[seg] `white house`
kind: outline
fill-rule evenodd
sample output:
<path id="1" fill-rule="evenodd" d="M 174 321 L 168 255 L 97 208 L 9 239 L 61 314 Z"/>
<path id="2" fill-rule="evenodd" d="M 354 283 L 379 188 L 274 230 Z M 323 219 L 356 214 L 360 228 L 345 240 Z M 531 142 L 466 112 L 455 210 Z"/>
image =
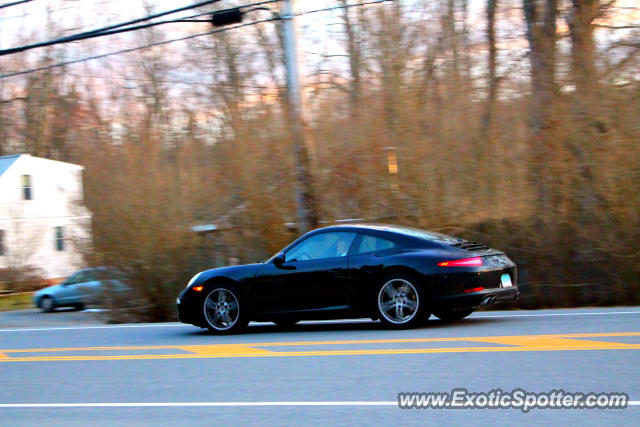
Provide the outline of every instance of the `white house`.
<path id="1" fill-rule="evenodd" d="M 0 276 L 3 269 L 37 269 L 42 276 L 49 279 L 63 278 L 82 266 L 83 262 L 82 252 L 90 242 L 91 214 L 83 203 L 82 166 L 22 154 L 0 157 Z"/>

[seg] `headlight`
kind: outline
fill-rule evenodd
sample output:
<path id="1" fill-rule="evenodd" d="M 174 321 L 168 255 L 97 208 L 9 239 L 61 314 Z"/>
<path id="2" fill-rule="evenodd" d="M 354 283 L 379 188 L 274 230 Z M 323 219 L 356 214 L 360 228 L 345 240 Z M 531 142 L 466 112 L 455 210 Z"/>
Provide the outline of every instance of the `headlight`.
<path id="1" fill-rule="evenodd" d="M 188 283 L 187 286 L 188 287 L 196 281 L 198 277 L 203 273 L 201 272 L 193 276 Z"/>

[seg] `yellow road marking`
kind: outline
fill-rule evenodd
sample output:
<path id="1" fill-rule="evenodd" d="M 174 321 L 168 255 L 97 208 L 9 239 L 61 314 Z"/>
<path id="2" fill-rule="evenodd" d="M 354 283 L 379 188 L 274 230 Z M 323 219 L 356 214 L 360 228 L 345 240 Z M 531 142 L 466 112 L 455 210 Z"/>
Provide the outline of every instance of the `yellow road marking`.
<path id="1" fill-rule="evenodd" d="M 425 354 L 434 353 L 485 352 L 543 351 L 640 349 L 640 344 L 635 344 L 579 339 L 584 338 L 640 336 L 640 331 L 619 333 L 567 334 L 510 336 L 465 337 L 363 340 L 276 342 L 200 345 L 105 347 L 91 347 L 1 350 L 0 362 L 21 361 L 75 361 L 120 360 L 183 359 L 208 358 L 251 357 L 357 355 Z M 276 351 L 267 348 L 287 346 L 291 347 L 378 344 L 434 343 L 435 342 L 462 342 L 496 344 L 501 346 L 490 346 L 406 348 L 385 348 L 363 349 Z M 102 351 L 160 350 L 161 349 L 179 350 L 185 352 L 180 354 L 133 354 L 111 355 L 99 354 Z M 49 356 L 20 356 L 21 353 L 37 353 L 52 352 L 63 353 L 80 351 L 98 354 Z"/>
<path id="2" fill-rule="evenodd" d="M 317 356 L 374 355 L 413 354 L 444 353 L 471 352 L 507 352 L 530 351 L 566 351 L 570 350 L 619 349 L 640 349 L 640 345 L 631 346 L 626 346 L 598 348 L 594 347 L 560 347 L 556 348 L 550 347 L 475 347 L 453 348 L 407 349 L 385 349 L 363 350 L 330 350 L 283 352 L 276 352 L 266 351 L 262 353 L 249 354 L 238 353 L 216 354 L 182 354 L 160 355 L 127 355 L 105 356 L 69 356 L 47 357 L 21 357 L 2 359 L 0 361 L 9 362 L 29 361 L 33 362 L 44 361 L 87 361 L 110 360 L 144 360 L 177 359 L 220 358 L 240 357 Z"/>
<path id="3" fill-rule="evenodd" d="M 177 348 L 182 350 L 191 352 L 198 355 L 211 356 L 253 355 L 259 355 L 267 353 L 272 353 L 271 351 L 249 347 L 244 345 L 215 345 L 205 346 L 198 345 L 194 346 L 182 346 Z"/>
<path id="4" fill-rule="evenodd" d="M 529 336 L 527 337 L 502 337 L 480 338 L 475 338 L 470 341 L 499 344 L 519 346 L 527 348 L 536 348 L 541 349 L 548 348 L 552 349 L 561 348 L 596 348 L 600 349 L 605 348 L 639 348 L 639 345 L 600 341 L 591 341 L 579 339 L 570 339 L 566 338 Z"/>
<path id="5" fill-rule="evenodd" d="M 242 345 L 255 347 L 270 346 L 294 346 L 317 345 L 338 345 L 363 344 L 409 343 L 430 342 L 474 341 L 481 342 L 498 342 L 492 339 L 497 339 L 510 338 L 515 340 L 520 339 L 525 340 L 532 337 L 541 338 L 566 338 L 601 337 L 640 336 L 640 332 L 625 332 L 623 333 L 603 333 L 581 334 L 565 334 L 543 335 L 505 336 L 471 337 L 455 337 L 433 338 L 394 339 L 366 340 L 321 341 L 280 342 L 260 343 L 247 343 Z"/>
<path id="6" fill-rule="evenodd" d="M 502 336 L 472 337 L 415 338 L 385 339 L 355 340 L 320 341 L 301 341 L 244 343 L 232 344 L 214 344 L 213 346 L 240 346 L 253 347 L 329 345 L 372 344 L 405 343 L 436 342 L 454 342 L 458 341 L 493 342 L 497 343 L 497 339 L 520 339 L 524 340 L 532 338 L 581 338 L 610 337 L 640 336 L 640 332 L 622 332 L 620 333 L 590 333 L 568 334 L 536 335 Z M 26 349 L 0 349 L 0 352 L 7 353 L 64 352 L 70 351 L 131 350 L 183 349 L 184 348 L 195 349 L 201 347 L 207 348 L 212 347 L 212 344 L 202 344 L 200 345 L 188 345 L 140 346 L 88 347 L 50 348 Z"/>
<path id="7" fill-rule="evenodd" d="M 1 351 L 9 353 L 23 353 L 54 352 L 83 351 L 96 351 L 105 350 L 109 351 L 124 350 L 145 350 L 168 349 L 175 349 L 180 347 L 176 345 L 172 346 L 143 346 L 115 347 L 81 347 L 59 348 L 48 348 L 26 349 L 8 349 L 6 350 L 2 349 Z"/>

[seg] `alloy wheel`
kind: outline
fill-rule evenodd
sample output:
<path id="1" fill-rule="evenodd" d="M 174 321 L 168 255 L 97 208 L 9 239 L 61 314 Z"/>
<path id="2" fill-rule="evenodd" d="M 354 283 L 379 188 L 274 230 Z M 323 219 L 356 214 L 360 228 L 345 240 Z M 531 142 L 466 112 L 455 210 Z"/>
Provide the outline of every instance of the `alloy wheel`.
<path id="1" fill-rule="evenodd" d="M 378 295 L 378 308 L 380 313 L 388 322 L 398 325 L 402 325 L 408 323 L 415 317 L 418 312 L 420 303 L 418 292 L 412 283 L 407 280 L 400 278 L 393 278 L 385 283 L 381 288 Z"/>
<path id="2" fill-rule="evenodd" d="M 240 306 L 237 298 L 232 291 L 224 288 L 218 288 L 211 291 L 207 296 L 204 303 L 204 313 L 207 323 L 214 329 L 220 331 L 228 331 L 236 324 L 240 315 Z"/>

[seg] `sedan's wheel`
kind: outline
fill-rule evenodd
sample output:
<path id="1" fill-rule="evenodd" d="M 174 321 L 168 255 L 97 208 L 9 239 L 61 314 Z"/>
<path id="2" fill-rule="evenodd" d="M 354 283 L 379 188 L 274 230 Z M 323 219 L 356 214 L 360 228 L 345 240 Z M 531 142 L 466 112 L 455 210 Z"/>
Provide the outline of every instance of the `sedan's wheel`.
<path id="1" fill-rule="evenodd" d="M 41 308 L 42 312 L 50 312 L 54 310 L 56 305 L 53 299 L 54 298 L 48 297 L 50 296 L 46 296 L 42 298 L 41 304 Z"/>
<path id="2" fill-rule="evenodd" d="M 204 316 L 208 329 L 215 333 L 228 334 L 237 332 L 246 327 L 248 322 L 246 314 L 241 304 L 241 299 L 235 287 L 228 285 L 220 285 L 209 292 L 204 301 L 203 308 Z"/>
<path id="3" fill-rule="evenodd" d="M 451 322 L 460 320 L 470 315 L 474 310 L 472 309 L 468 309 L 464 310 L 458 310 L 454 311 L 454 310 L 439 311 L 434 312 L 434 315 L 443 321 L 447 322 Z"/>
<path id="4" fill-rule="evenodd" d="M 421 321 L 425 320 L 425 312 L 421 289 L 411 277 L 404 275 L 394 275 L 385 279 L 379 289 L 377 297 L 377 306 L 380 320 L 387 326 L 394 328 L 406 328 L 415 326 Z"/>

